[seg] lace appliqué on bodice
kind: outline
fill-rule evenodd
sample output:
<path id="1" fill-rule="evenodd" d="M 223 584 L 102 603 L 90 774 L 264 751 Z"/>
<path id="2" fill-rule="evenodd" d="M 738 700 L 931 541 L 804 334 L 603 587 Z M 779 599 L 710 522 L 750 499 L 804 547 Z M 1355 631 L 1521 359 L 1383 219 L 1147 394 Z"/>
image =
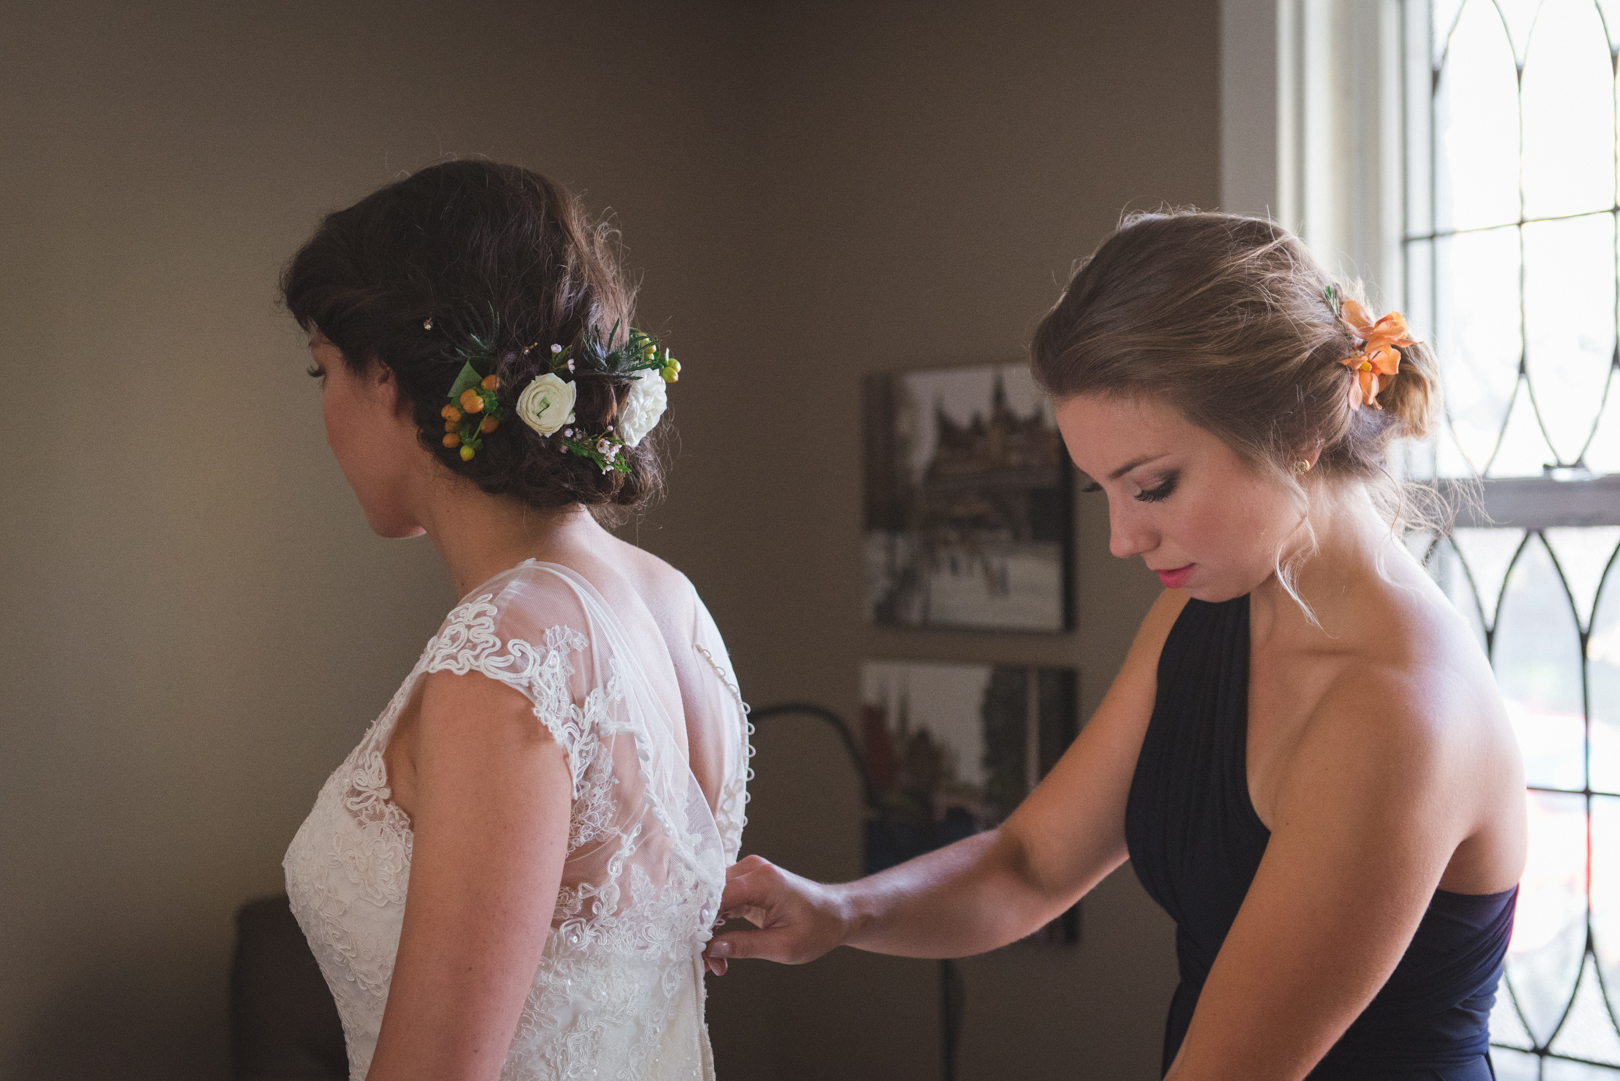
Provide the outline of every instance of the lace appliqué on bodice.
<path id="1" fill-rule="evenodd" d="M 413 833 L 407 816 L 391 801 L 382 751 L 418 679 L 427 672 L 479 673 L 525 693 L 539 719 L 567 754 L 573 785 L 568 853 L 549 938 L 501 1075 L 503 1079 L 713 1077 L 703 1017 L 701 952 L 717 912 L 725 865 L 736 858 L 746 799 L 747 724 L 734 681 L 710 648 L 693 645 L 712 665 L 734 715 L 736 758 L 723 780 L 720 806 L 712 816 L 661 712 L 600 598 L 573 573 L 530 562 L 487 585 L 452 612 L 377 721 L 325 785 L 284 860 L 289 896 L 340 1008 L 354 1080 L 365 1077 L 380 1027 L 397 947 L 409 877 Z M 511 576 L 555 589 L 558 579 L 572 588 L 585 617 L 580 624 L 533 625 L 529 639 L 502 633 L 514 598 L 497 587 Z"/>

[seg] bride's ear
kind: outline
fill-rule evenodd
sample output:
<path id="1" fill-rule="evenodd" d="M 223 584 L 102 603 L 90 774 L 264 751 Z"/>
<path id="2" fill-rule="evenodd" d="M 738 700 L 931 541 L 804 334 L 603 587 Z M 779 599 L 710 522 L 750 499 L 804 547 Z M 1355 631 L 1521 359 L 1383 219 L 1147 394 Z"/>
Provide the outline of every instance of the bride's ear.
<path id="1" fill-rule="evenodd" d="M 378 396 L 383 404 L 393 416 L 410 419 L 412 410 L 410 401 L 403 393 L 397 376 L 393 369 L 379 360 L 374 359 L 367 370 L 366 377 L 372 392 Z"/>

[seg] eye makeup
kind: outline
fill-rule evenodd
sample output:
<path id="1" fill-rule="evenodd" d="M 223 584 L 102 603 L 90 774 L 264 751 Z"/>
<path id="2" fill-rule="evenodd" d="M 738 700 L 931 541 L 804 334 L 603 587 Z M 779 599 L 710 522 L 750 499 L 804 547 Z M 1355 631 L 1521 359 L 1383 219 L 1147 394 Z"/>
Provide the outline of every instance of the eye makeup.
<path id="1" fill-rule="evenodd" d="M 1150 503 L 1160 502 L 1169 497 L 1175 490 L 1179 481 L 1179 472 L 1173 471 L 1166 474 L 1156 487 L 1139 491 L 1134 497 L 1139 501 Z"/>
<path id="2" fill-rule="evenodd" d="M 1179 472 L 1171 472 L 1164 477 L 1156 487 L 1140 491 L 1133 497 L 1139 501 L 1152 503 L 1164 500 L 1174 492 L 1179 480 Z M 1101 484 L 1094 480 L 1080 487 L 1078 491 L 1082 493 L 1095 493 L 1103 490 Z"/>

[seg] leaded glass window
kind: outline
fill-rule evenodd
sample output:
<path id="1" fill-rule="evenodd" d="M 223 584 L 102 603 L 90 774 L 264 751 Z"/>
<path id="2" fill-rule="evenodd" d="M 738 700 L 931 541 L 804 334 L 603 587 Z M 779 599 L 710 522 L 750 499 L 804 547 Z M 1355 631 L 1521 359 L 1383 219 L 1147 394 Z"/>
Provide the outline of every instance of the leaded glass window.
<path id="1" fill-rule="evenodd" d="M 1500 1079 L 1620 1081 L 1620 568 L 1620 389 L 1617 385 L 1620 177 L 1617 168 L 1617 62 L 1620 58 L 1620 0 L 1406 0 L 1401 4 L 1405 183 L 1403 258 L 1408 321 L 1433 336 L 1446 386 L 1446 422 L 1438 439 L 1412 463 L 1419 475 L 1484 478 L 1484 508 L 1445 537 L 1422 541 L 1431 571 L 1472 625 L 1492 661 L 1523 751 L 1529 788 L 1530 852 L 1507 969 L 1492 1019 L 1493 1063 Z"/>

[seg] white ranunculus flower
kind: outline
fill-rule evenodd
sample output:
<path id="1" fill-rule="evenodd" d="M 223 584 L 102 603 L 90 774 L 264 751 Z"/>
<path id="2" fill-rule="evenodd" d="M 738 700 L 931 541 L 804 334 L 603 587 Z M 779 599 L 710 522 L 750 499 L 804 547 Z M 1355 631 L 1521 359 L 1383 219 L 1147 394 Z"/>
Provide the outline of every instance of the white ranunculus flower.
<path id="1" fill-rule="evenodd" d="M 667 390 L 665 382 L 657 371 L 643 370 L 635 374 L 615 428 L 627 446 L 635 447 L 657 423 L 667 407 Z"/>
<path id="2" fill-rule="evenodd" d="M 536 378 L 522 391 L 516 404 L 516 413 L 523 422 L 541 435 L 550 435 L 574 420 L 576 388 L 572 382 L 565 381 L 555 374 L 547 373 Z"/>

